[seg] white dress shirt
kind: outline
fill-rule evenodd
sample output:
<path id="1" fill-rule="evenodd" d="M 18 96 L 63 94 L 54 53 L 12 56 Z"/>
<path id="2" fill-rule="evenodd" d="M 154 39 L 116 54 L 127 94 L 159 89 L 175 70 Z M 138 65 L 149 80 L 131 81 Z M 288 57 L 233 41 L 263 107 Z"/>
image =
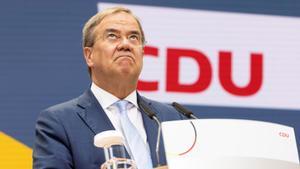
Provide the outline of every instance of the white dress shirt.
<path id="1" fill-rule="evenodd" d="M 113 104 L 119 100 L 121 100 L 120 99 L 108 92 L 102 89 L 96 85 L 97 84 L 92 83 L 91 88 L 91 90 L 94 95 L 103 109 L 113 125 L 115 129 L 121 133 L 122 133 L 122 129 L 121 124 L 119 118 L 119 113 L 117 107 Z M 136 90 L 135 90 L 124 99 L 124 100 L 128 101 L 134 105 L 128 110 L 128 115 L 130 120 L 136 128 L 146 144 L 147 144 L 147 137 L 144 126 L 141 113 L 138 109 L 137 98 L 137 94 Z"/>

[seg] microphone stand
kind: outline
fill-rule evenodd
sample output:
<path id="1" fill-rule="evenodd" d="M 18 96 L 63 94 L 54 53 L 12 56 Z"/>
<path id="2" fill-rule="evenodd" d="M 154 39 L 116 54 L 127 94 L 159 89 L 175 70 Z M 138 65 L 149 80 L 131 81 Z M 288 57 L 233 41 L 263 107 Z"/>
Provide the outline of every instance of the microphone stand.
<path id="1" fill-rule="evenodd" d="M 156 169 L 162 168 L 166 168 L 165 166 L 161 166 L 160 161 L 159 154 L 159 150 L 161 135 L 161 123 L 155 113 L 148 108 L 149 107 L 145 105 L 144 102 L 141 101 L 139 104 L 141 108 L 146 114 L 149 118 L 153 120 L 157 123 L 158 127 L 156 147 L 155 151 L 156 151 L 157 164 L 157 168 Z"/>

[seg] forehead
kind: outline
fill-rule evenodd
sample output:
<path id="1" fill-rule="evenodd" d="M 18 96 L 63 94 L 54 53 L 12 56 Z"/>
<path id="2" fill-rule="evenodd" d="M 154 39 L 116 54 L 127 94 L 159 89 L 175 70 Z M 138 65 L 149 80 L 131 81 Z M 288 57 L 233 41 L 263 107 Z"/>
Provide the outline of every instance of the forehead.
<path id="1" fill-rule="evenodd" d="M 121 12 L 107 16 L 102 20 L 100 24 L 96 26 L 96 32 L 99 33 L 103 32 L 106 30 L 111 29 L 115 29 L 121 31 L 136 31 L 140 32 L 139 26 L 138 23 L 135 18 L 131 15 L 127 13 L 124 12 Z"/>

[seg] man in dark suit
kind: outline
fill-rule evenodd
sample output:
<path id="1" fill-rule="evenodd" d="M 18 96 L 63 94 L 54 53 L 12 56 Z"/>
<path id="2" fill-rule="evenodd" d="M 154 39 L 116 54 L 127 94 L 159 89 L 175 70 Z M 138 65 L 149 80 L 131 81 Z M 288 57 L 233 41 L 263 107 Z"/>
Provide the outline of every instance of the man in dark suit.
<path id="1" fill-rule="evenodd" d="M 41 112 L 36 125 L 36 137 L 33 154 L 33 169 L 98 169 L 105 161 L 103 150 L 94 146 L 93 141 L 94 135 L 107 130 L 113 130 L 122 131 L 122 125 L 120 125 L 120 116 L 114 104 L 120 100 L 125 100 L 132 105 L 128 111 L 128 115 L 130 120 L 134 125 L 142 139 L 150 149 L 148 153 L 151 158 L 153 167 L 157 165 L 157 160 L 155 154 L 155 148 L 157 132 L 157 126 L 155 122 L 148 117 L 143 110 L 139 108 L 141 102 L 145 103 L 156 115 L 162 121 L 176 120 L 180 118 L 176 111 L 170 106 L 147 99 L 139 95 L 136 90 L 138 78 L 142 69 L 143 61 L 143 51 L 145 40 L 143 31 L 140 22 L 127 8 L 117 7 L 104 10 L 88 20 L 83 29 L 83 52 L 89 71 L 92 82 L 91 87 L 80 96 L 70 101 L 53 106 Z M 162 164 L 166 163 L 163 146 L 164 145 L 160 144 L 160 160 Z"/>

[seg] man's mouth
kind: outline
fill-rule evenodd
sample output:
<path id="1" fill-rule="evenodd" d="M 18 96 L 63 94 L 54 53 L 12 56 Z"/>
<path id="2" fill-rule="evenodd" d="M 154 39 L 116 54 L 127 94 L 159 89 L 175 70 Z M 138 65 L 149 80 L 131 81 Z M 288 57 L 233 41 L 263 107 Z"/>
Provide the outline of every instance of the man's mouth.
<path id="1" fill-rule="evenodd" d="M 128 55 L 120 55 L 114 59 L 117 60 L 123 58 L 129 58 L 134 61 L 134 58 L 132 56 Z"/>

